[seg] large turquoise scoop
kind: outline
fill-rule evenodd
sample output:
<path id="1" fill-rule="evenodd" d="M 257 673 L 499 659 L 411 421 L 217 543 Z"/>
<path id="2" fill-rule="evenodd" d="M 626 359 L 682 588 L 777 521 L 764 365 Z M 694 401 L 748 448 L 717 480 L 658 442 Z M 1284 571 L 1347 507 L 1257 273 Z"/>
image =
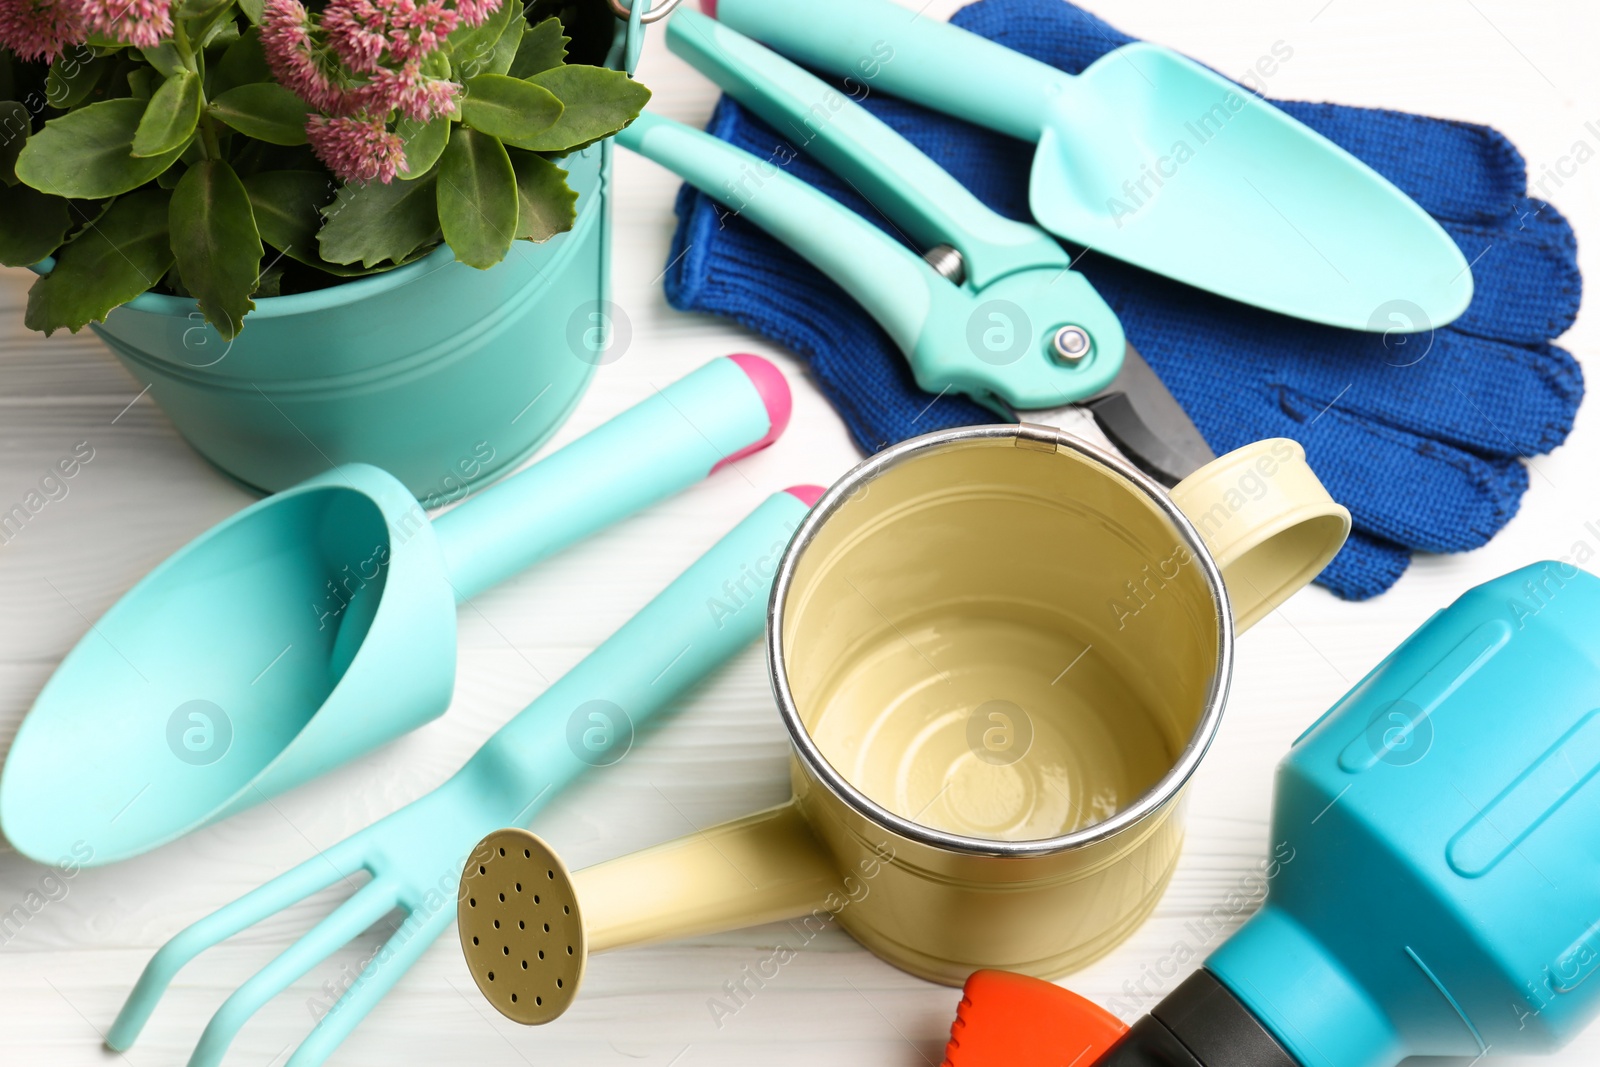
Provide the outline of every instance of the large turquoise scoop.
<path id="1" fill-rule="evenodd" d="M 1447 233 L 1413 201 L 1359 160 L 1263 100 L 1177 53 L 1149 43 L 1131 43 L 1109 52 L 1075 77 L 977 35 L 885 0 L 809 0 L 802 4 L 754 0 L 719 0 L 713 11 L 723 23 L 812 66 L 1038 145 L 1031 172 L 1030 205 L 1038 224 L 1075 243 L 1223 296 L 1314 322 L 1361 330 L 1391 330 L 1396 306 L 1414 331 L 1442 326 L 1464 311 L 1473 295 L 1469 264 Z"/>
<path id="2" fill-rule="evenodd" d="M 94 865 L 132 857 L 295 786 L 437 717 L 448 707 L 454 683 L 456 606 L 554 552 L 692 484 L 722 465 L 773 441 L 788 422 L 789 394 L 781 373 L 757 356 L 716 359 L 554 454 L 431 522 L 399 480 L 369 464 L 344 465 L 252 505 L 196 539 L 142 580 L 90 628 L 47 684 L 18 732 L 0 780 L 0 826 L 19 852 L 46 864 L 89 847 Z"/>

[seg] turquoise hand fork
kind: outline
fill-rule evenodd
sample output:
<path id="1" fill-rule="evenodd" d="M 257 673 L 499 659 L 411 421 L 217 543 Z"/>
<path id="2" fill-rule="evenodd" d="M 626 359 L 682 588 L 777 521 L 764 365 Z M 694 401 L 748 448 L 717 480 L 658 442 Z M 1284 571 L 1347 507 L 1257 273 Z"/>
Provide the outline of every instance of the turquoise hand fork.
<path id="1" fill-rule="evenodd" d="M 458 773 L 436 790 L 178 933 L 151 959 L 107 1036 L 106 1045 L 121 1052 L 132 1044 L 178 970 L 200 952 L 312 894 L 364 870 L 372 878 L 324 920 L 235 991 L 210 1020 L 189 1061 L 190 1067 L 217 1065 L 243 1024 L 272 997 L 397 907 L 409 913 L 400 928 L 288 1060 L 288 1067 L 320 1065 L 455 918 L 459 872 L 479 838 L 504 825 L 523 826 L 557 792 L 604 755 L 623 733 L 612 729 L 583 749 L 568 742 L 567 723 L 596 714 L 640 725 L 761 634 L 773 571 L 789 537 L 823 490 L 808 485 L 772 495 L 616 633 L 489 739 Z M 742 591 L 731 612 L 708 606 L 729 601 L 728 587 Z"/>

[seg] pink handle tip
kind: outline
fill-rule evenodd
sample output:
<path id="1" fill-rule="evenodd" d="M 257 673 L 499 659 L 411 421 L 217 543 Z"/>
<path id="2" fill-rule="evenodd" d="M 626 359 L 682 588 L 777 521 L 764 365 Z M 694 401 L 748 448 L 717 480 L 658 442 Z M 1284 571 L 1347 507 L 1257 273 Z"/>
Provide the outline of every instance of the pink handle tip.
<path id="1" fill-rule="evenodd" d="M 779 438 L 789 424 L 792 412 L 793 400 L 787 380 L 779 369 L 770 361 L 757 355 L 745 353 L 735 353 L 726 357 L 743 371 L 755 388 L 769 418 L 769 432 L 756 442 L 718 462 L 713 468 L 712 472 L 767 447 Z"/>
<path id="2" fill-rule="evenodd" d="M 814 507 L 817 502 L 826 492 L 825 487 L 814 485 L 799 485 L 790 487 L 785 491 L 799 500 L 809 508 Z"/>
<path id="3" fill-rule="evenodd" d="M 702 0 L 701 7 L 702 12 L 708 17 L 715 19 L 717 14 L 717 0 Z"/>

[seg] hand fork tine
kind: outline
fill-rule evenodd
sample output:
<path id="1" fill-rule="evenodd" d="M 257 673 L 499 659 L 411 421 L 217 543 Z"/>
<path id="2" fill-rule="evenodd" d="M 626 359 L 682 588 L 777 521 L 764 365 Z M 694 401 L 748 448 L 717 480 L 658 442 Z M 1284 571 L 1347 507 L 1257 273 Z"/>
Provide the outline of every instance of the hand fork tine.
<path id="1" fill-rule="evenodd" d="M 208 1023 L 189 1061 L 189 1067 L 217 1067 L 242 1026 L 262 1007 L 296 980 L 390 913 L 398 903 L 395 889 L 380 878 L 375 878 L 249 979 L 227 998 Z"/>
<path id="2" fill-rule="evenodd" d="M 342 994 L 329 1011 L 320 1019 L 302 1044 L 290 1057 L 284 1067 L 315 1067 L 323 1063 L 441 934 L 449 928 L 454 918 L 453 898 L 449 905 L 423 920 L 416 919 L 420 912 L 415 912 L 368 963 L 352 986 Z"/>
<path id="3" fill-rule="evenodd" d="M 122 1052 L 134 1042 L 178 971 L 201 952 L 354 873 L 341 862 L 344 846 L 336 846 L 334 852 L 315 856 L 184 929 L 163 945 L 148 963 L 106 1037 L 107 1047 Z"/>

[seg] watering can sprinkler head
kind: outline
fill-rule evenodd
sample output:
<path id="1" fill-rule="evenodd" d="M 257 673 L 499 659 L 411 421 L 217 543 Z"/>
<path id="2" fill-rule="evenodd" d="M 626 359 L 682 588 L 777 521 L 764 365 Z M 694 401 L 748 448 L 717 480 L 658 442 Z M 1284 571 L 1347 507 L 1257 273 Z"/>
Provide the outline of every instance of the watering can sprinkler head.
<path id="1" fill-rule="evenodd" d="M 1600 579 L 1570 564 L 1544 561 L 1475 587 L 1423 625 L 1297 740 L 1278 770 L 1264 905 L 1189 977 L 1156 1003 L 1132 1005 L 1147 1013 L 1128 1028 L 1073 993 L 1021 976 L 979 972 L 969 980 L 947 1054 L 950 1067 L 1074 1062 L 1119 1067 L 1392 1067 L 1409 1056 L 1479 1056 L 1556 1050 L 1600 1012 L 1600 858 L 1592 839 L 1600 781 Z"/>

